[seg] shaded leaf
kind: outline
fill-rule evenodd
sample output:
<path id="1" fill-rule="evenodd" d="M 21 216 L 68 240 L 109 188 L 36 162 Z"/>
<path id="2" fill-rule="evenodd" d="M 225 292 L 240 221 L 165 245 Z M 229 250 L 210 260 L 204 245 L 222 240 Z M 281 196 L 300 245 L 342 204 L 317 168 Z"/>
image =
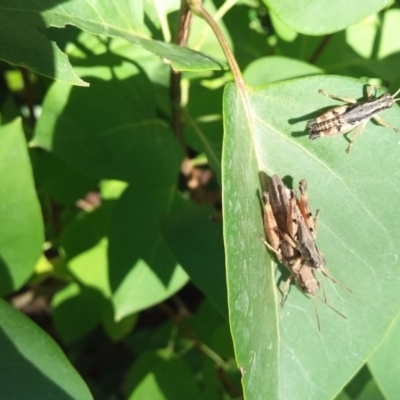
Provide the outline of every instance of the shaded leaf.
<path id="1" fill-rule="evenodd" d="M 40 206 L 36 195 L 27 146 L 20 119 L 16 120 L 0 127 L 0 196 L 1 200 L 0 213 L 0 292 L 4 294 L 20 288 L 34 271 L 35 264 L 39 259 L 44 237 Z"/>
<path id="2" fill-rule="evenodd" d="M 0 312 L 1 324 L 0 341 L 4 360 L 1 364 L 0 383 L 3 397 L 9 399 L 20 399 L 24 398 L 39 399 L 51 398 L 55 400 L 86 399 L 93 399 L 86 385 L 71 365 L 61 350 L 53 340 L 28 318 L 12 308 L 5 301 L 0 301 Z"/>
<path id="3" fill-rule="evenodd" d="M 103 317 L 103 326 L 109 337 L 115 342 L 120 340 L 127 336 L 133 329 L 138 319 L 139 314 L 133 314 L 126 317 L 119 321 L 115 321 L 114 315 L 114 311 L 110 302 L 105 310 L 105 313 Z"/>
<path id="4" fill-rule="evenodd" d="M 110 264 L 109 277 L 117 321 L 124 317 L 154 305 L 169 297 L 183 287 L 188 282 L 188 277 L 179 265 L 165 241 L 161 233 L 159 221 L 172 205 L 174 187 L 163 191 L 159 189 L 152 191 L 138 190 L 134 186 L 130 186 L 115 207 L 110 229 L 109 260 Z M 174 183 L 168 182 L 173 187 Z"/>
<path id="5" fill-rule="evenodd" d="M 213 89 L 207 88 L 196 82 L 192 82 L 190 86 L 190 114 L 186 113 L 185 118 L 186 122 L 185 137 L 186 144 L 199 152 L 204 152 L 212 169 L 220 182 L 221 164 L 222 140 L 223 135 L 222 118 L 222 108 L 221 104 L 222 88 Z"/>
<path id="6" fill-rule="evenodd" d="M 163 222 L 162 227 L 164 236 L 175 256 L 185 270 L 196 285 L 222 314 L 227 317 L 228 313 L 226 299 L 227 298 L 222 237 L 222 225 L 220 221 L 212 221 L 211 217 L 215 214 L 215 209 L 211 207 L 197 207 L 190 209 L 176 212 L 168 216 Z"/>
<path id="7" fill-rule="evenodd" d="M 132 181 L 145 187 L 158 186 L 162 187 L 176 177 L 177 158 L 181 156 L 181 151 L 177 142 L 163 121 L 156 118 L 154 98 L 146 76 L 134 66 L 124 66 L 123 72 L 132 76 L 126 79 L 114 79 L 105 80 L 94 78 L 86 79 L 91 83 L 91 87 L 87 89 L 72 87 L 59 83 L 54 83 L 46 97 L 43 108 L 43 112 L 38 122 L 32 144 L 44 148 L 63 160 L 69 166 L 80 171 L 83 175 L 98 179 L 116 179 Z M 171 156 L 176 162 L 171 164 Z M 142 172 L 146 167 L 146 175 Z"/>
<path id="8" fill-rule="evenodd" d="M 67 55 L 60 50 L 56 44 L 48 39 L 43 32 L 46 27 L 51 26 L 51 22 L 47 21 L 44 15 L 46 9 L 50 9 L 63 1 L 51 0 L 45 0 L 38 3 L 25 0 L 21 0 L 17 2 L 12 0 L 3 0 L 0 6 L 0 59 L 9 63 L 24 67 L 45 76 L 70 84 L 85 86 L 89 85 L 77 76 L 69 62 Z"/>
<path id="9" fill-rule="evenodd" d="M 0 24 L 3 28 L 0 37 L 0 58 L 7 62 L 25 67 L 41 74 L 65 83 L 84 86 L 89 85 L 77 76 L 69 63 L 67 55 L 61 51 L 55 43 L 47 39 L 43 32 L 47 27 L 57 27 L 61 28 L 67 25 L 73 25 L 92 34 L 124 38 L 133 44 L 138 45 L 170 62 L 173 68 L 177 70 L 198 70 L 223 69 L 224 65 L 211 57 L 195 51 L 172 44 L 150 39 L 143 23 L 143 9 L 142 2 L 126 3 L 104 0 L 97 1 L 95 7 L 88 0 L 43 0 L 39 4 L 24 0 L 17 2 L 10 0 L 4 0 L 0 6 Z"/>
<path id="10" fill-rule="evenodd" d="M 388 332 L 384 340 L 372 356 L 368 361 L 368 366 L 374 378 L 381 390 L 385 395 L 385 399 L 389 400 L 397 398 L 400 391 L 400 383 L 398 379 L 400 370 L 400 318 L 396 318 L 392 326 Z"/>
<path id="11" fill-rule="evenodd" d="M 146 398 L 150 398 L 155 400 L 180 399 L 201 399 L 202 397 L 198 386 L 190 369 L 183 359 L 167 359 L 155 353 L 149 353 L 141 356 L 133 366 L 128 377 L 128 383 L 133 389 L 128 398 L 131 400 L 137 400 Z"/>
<path id="12" fill-rule="evenodd" d="M 32 157 L 35 176 L 39 186 L 38 191 L 48 193 L 58 204 L 69 205 L 74 204 L 78 199 L 84 197 L 84 195 L 95 188 L 97 184 L 96 180 L 86 178 L 73 169 L 65 165 L 62 161 L 45 151 L 40 150 L 33 153 Z"/>
<path id="13" fill-rule="evenodd" d="M 346 396 L 347 399 L 358 399 L 367 389 L 368 384 L 374 380 L 367 366 L 364 365 L 346 386 L 341 393 L 342 397 Z M 334 399 L 339 400 L 341 397 L 340 395 Z"/>
<path id="14" fill-rule="evenodd" d="M 80 287 L 77 283 L 72 283 L 56 293 L 52 300 L 52 305 L 54 316 L 54 323 L 58 333 L 66 344 L 70 344 L 86 335 L 98 325 L 102 320 L 107 303 L 105 298 L 98 291 L 88 287 Z"/>
<path id="15" fill-rule="evenodd" d="M 68 268 L 77 280 L 82 284 L 93 288 L 102 293 L 103 297 L 110 298 L 111 294 L 108 275 L 109 271 L 107 252 L 108 246 L 108 238 L 107 238 L 109 223 L 115 203 L 112 200 L 108 202 L 103 202 L 101 206 L 93 212 L 83 216 L 65 228 L 62 238 L 62 244 L 66 254 L 68 263 Z"/>

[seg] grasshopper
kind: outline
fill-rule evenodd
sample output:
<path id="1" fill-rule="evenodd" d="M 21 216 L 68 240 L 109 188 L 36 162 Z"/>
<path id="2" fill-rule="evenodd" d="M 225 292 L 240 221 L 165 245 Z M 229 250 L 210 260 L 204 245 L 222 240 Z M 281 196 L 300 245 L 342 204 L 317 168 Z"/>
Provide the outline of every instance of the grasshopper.
<path id="1" fill-rule="evenodd" d="M 277 257 L 278 261 L 289 270 L 290 274 L 281 291 L 282 295 L 281 306 L 283 306 L 288 294 L 290 282 L 294 281 L 299 290 L 313 298 L 317 295 L 320 285 L 315 276 L 315 271 L 319 270 L 333 281 L 337 281 L 326 271 L 325 262 L 315 244 L 316 232 L 316 217 L 312 219 L 306 190 L 307 185 L 305 180 L 300 181 L 300 187 L 301 197 L 297 199 L 294 191 L 287 189 L 279 177 L 274 174 L 269 187 L 269 193 L 264 192 L 262 197 L 264 205 L 264 228 L 267 240 L 262 239 L 264 243 Z M 326 301 L 325 291 L 324 294 L 325 300 L 318 298 L 340 315 L 345 318 L 341 313 L 329 305 Z M 319 320 L 315 302 L 314 304 L 319 329 Z"/>
<path id="2" fill-rule="evenodd" d="M 312 216 L 309 205 L 307 193 L 307 183 L 304 179 L 299 182 L 300 198 L 297 199 L 295 191 L 291 189 L 290 210 L 287 221 L 290 238 L 284 237 L 289 243 L 292 239 L 291 245 L 296 247 L 301 254 L 304 261 L 309 267 L 318 270 L 332 281 L 339 284 L 349 291 L 352 292 L 348 287 L 334 278 L 329 272 L 325 265 L 325 261 L 320 252 L 316 244 L 317 230 L 317 218 L 320 210 L 317 210 L 314 219 Z"/>
<path id="3" fill-rule="evenodd" d="M 300 252 L 304 261 L 312 268 L 324 268 L 325 262 L 320 253 L 315 243 L 316 235 L 316 221 L 317 215 L 313 219 L 310 211 L 306 189 L 306 180 L 300 181 L 300 188 L 301 196 L 298 200 L 295 192 L 286 188 L 281 179 L 276 174 L 272 178 L 269 193 L 271 204 L 274 214 L 278 220 L 278 224 L 284 240 L 284 245 L 292 248 Z M 289 252 L 285 251 L 286 255 Z"/>
<path id="4" fill-rule="evenodd" d="M 286 267 L 290 271 L 290 276 L 284 285 L 284 289 L 281 291 L 282 295 L 281 305 L 283 305 L 287 297 L 290 282 L 293 280 L 298 288 L 305 294 L 316 295 L 320 287 L 319 283 L 315 277 L 314 271 L 309 268 L 303 268 L 304 266 L 303 260 L 300 253 L 294 247 L 287 244 L 280 229 L 279 230 L 271 205 L 269 193 L 263 192 L 264 212 L 264 228 L 267 240 L 262 239 L 267 248 L 271 250 L 277 257 L 278 261 Z"/>
<path id="5" fill-rule="evenodd" d="M 370 119 L 374 119 L 379 125 L 386 127 L 398 132 L 399 130 L 393 127 L 380 118 L 377 114 L 392 107 L 395 102 L 400 100 L 400 98 L 395 98 L 396 95 L 400 93 L 400 89 L 393 95 L 386 93 L 377 98 L 374 96 L 375 86 L 369 85 L 367 89 L 367 101 L 358 101 L 354 99 L 328 94 L 322 88 L 318 91 L 325 96 L 348 103 L 345 105 L 335 107 L 319 116 L 313 120 L 307 122 L 307 127 L 310 133 L 309 138 L 312 140 L 322 137 L 349 133 L 352 130 L 357 127 L 352 139 L 349 142 L 346 152 L 349 152 L 356 138 L 363 130 Z"/>

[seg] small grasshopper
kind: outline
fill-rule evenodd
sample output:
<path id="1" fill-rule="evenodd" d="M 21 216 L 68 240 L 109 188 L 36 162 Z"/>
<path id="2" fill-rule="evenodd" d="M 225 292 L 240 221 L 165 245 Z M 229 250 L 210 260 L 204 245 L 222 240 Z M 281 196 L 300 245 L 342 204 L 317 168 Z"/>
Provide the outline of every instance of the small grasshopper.
<path id="1" fill-rule="evenodd" d="M 289 190 L 278 176 L 274 175 L 272 178 L 269 193 L 272 208 L 284 240 L 285 245 L 289 245 L 293 249 L 298 250 L 302 256 L 303 260 L 312 268 L 323 269 L 325 265 L 325 262 L 317 248 L 315 241 L 316 237 L 316 220 L 317 216 L 313 219 L 309 207 L 306 189 L 307 185 L 305 180 L 300 181 L 300 186 L 301 198 L 297 199 L 296 194 L 293 190 Z"/>
<path id="2" fill-rule="evenodd" d="M 300 181 L 300 199 L 296 198 L 295 192 L 286 188 L 278 176 L 274 175 L 269 186 L 269 193 L 263 192 L 264 214 L 264 228 L 267 240 L 261 239 L 264 243 L 277 257 L 278 261 L 288 269 L 290 274 L 281 291 L 282 295 L 281 306 L 283 306 L 288 294 L 290 282 L 294 281 L 299 290 L 313 298 L 317 295 L 320 285 L 315 276 L 315 271 L 319 270 L 333 281 L 337 281 L 329 275 L 325 266 L 325 262 L 318 250 L 315 243 L 316 231 L 316 217 L 313 219 L 309 207 L 306 189 L 307 184 L 305 180 Z M 318 298 L 340 315 L 345 318 L 341 313 L 329 305 L 326 301 L 325 291 L 323 300 Z M 315 302 L 314 304 L 319 329 L 319 320 Z"/>
<path id="3" fill-rule="evenodd" d="M 267 240 L 261 238 L 266 247 L 272 251 L 277 257 L 278 261 L 286 267 L 290 271 L 290 276 L 284 285 L 284 289 L 282 291 L 282 297 L 281 304 L 282 306 L 287 298 L 289 283 L 293 280 L 298 288 L 304 293 L 309 294 L 313 296 L 317 294 L 320 286 L 314 274 L 314 271 L 309 268 L 303 268 L 304 264 L 300 253 L 292 246 L 287 244 L 283 238 L 283 234 L 279 228 L 277 223 L 271 206 L 269 194 L 265 192 L 263 193 L 264 211 L 264 228 Z"/>
<path id="4" fill-rule="evenodd" d="M 367 91 L 367 100 L 359 102 L 354 99 L 328 94 L 322 88 L 318 91 L 325 96 L 348 103 L 345 105 L 335 107 L 319 116 L 313 120 L 307 122 L 307 127 L 310 133 L 309 138 L 313 140 L 321 137 L 330 136 L 348 133 L 356 127 L 358 127 L 349 143 L 346 152 L 349 152 L 356 138 L 364 129 L 368 121 L 372 118 L 380 125 L 391 129 L 398 133 L 398 129 L 393 127 L 380 118 L 377 114 L 392 107 L 395 102 L 400 100 L 400 98 L 395 98 L 396 95 L 400 93 L 400 89 L 393 95 L 386 93 L 377 98 L 374 97 L 375 86 L 369 85 Z"/>
<path id="5" fill-rule="evenodd" d="M 330 274 L 325 266 L 325 261 L 317 247 L 316 243 L 317 231 L 317 219 L 319 211 L 318 209 L 314 218 L 312 216 L 308 202 L 307 189 L 307 183 L 304 179 L 299 182 L 300 198 L 297 199 L 295 191 L 291 190 L 290 210 L 287 221 L 290 238 L 284 237 L 289 243 L 291 239 L 292 241 L 291 245 L 296 247 L 299 252 L 300 252 L 305 263 L 310 267 L 318 270 L 332 281 L 339 284 L 351 292 L 351 290 L 345 285 L 337 280 Z"/>

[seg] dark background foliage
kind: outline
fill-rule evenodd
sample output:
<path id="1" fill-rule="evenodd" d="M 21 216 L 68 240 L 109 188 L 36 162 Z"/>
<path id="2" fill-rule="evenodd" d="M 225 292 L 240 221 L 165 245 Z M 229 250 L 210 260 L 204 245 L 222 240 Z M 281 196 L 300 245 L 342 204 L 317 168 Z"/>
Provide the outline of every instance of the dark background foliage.
<path id="1" fill-rule="evenodd" d="M 194 1 L 108 1 L 64 0 L 27 1 L 0 0 L 0 286 L 1 346 L 0 387 L 4 399 L 241 399 L 397 399 L 400 392 L 398 380 L 400 326 L 397 317 L 400 306 L 398 196 L 399 135 L 370 122 L 348 155 L 345 136 L 309 141 L 305 122 L 339 102 L 318 95 L 320 87 L 333 94 L 362 99 L 367 83 L 380 86 L 380 91 L 394 93 L 400 85 L 400 3 L 383 0 L 359 2 L 321 0 L 205 1 L 203 6 Z M 317 326 L 313 301 L 292 287 L 285 307 L 281 310 L 278 287 L 287 276 L 259 239 L 262 229 L 260 194 L 264 188 L 261 176 L 277 173 L 295 188 L 302 177 L 308 180 L 311 207 L 321 209 L 318 242 L 332 274 L 351 288 L 351 293 L 324 279 L 327 301 L 347 317 L 343 319 L 315 298 L 321 331 Z M 400 111 L 397 105 L 381 114 L 391 125 L 400 127 Z M 204 8 L 219 25 L 211 30 Z"/>

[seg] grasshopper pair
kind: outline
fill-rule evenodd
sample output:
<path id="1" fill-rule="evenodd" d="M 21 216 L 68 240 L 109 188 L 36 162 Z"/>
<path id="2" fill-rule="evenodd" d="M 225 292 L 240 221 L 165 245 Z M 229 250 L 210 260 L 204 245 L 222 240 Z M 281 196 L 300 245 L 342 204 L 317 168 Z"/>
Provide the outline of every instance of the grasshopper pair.
<path id="1" fill-rule="evenodd" d="M 307 184 L 305 180 L 301 180 L 299 184 L 300 197 L 297 198 L 295 191 L 286 188 L 279 176 L 274 175 L 271 180 L 268 193 L 263 192 L 264 214 L 264 228 L 267 240 L 263 240 L 264 244 L 277 256 L 278 261 L 288 269 L 290 274 L 283 287 L 281 305 L 283 305 L 287 297 L 291 281 L 293 280 L 298 288 L 304 293 L 313 297 L 317 295 L 320 285 L 315 276 L 315 271 L 319 270 L 336 284 L 337 280 L 332 277 L 325 266 L 325 261 L 316 245 L 318 210 L 314 218 L 310 210 L 307 193 Z M 325 293 L 323 302 L 344 318 L 346 317 L 329 305 L 326 301 Z M 318 313 L 317 320 L 319 328 Z"/>
<path id="2" fill-rule="evenodd" d="M 374 119 L 379 125 L 386 127 L 398 132 L 399 130 L 393 127 L 380 118 L 377 114 L 392 107 L 395 102 L 400 100 L 400 98 L 395 98 L 396 95 L 400 93 L 400 89 L 393 95 L 386 93 L 377 98 L 373 95 L 377 87 L 369 85 L 367 89 L 367 100 L 360 102 L 354 99 L 328 94 L 322 88 L 318 91 L 325 96 L 348 103 L 345 105 L 335 107 L 319 116 L 315 119 L 307 122 L 307 127 L 310 133 L 309 138 L 313 140 L 321 137 L 325 137 L 348 133 L 356 127 L 357 128 L 346 150 L 348 154 L 356 138 L 363 130 L 370 119 Z"/>

